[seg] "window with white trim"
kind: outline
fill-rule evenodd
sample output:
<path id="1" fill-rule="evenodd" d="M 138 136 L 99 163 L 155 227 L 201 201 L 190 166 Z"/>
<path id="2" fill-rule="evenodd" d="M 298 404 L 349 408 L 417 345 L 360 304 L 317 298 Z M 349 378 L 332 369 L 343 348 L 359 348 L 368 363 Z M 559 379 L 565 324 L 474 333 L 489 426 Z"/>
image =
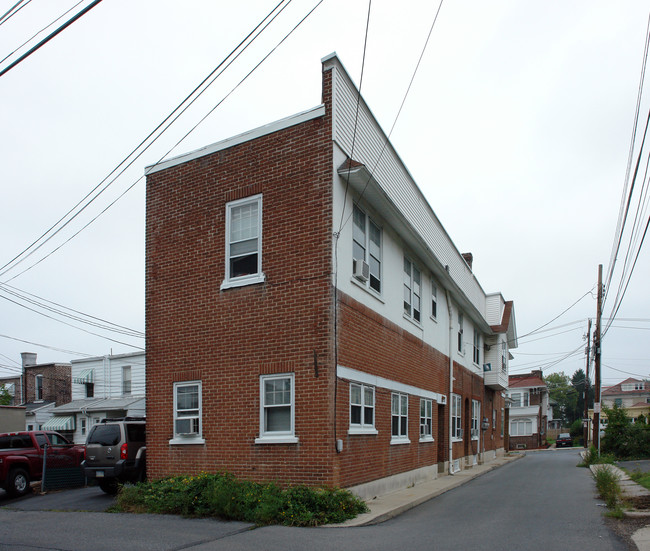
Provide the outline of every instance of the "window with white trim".
<path id="1" fill-rule="evenodd" d="M 225 278 L 221 288 L 225 288 L 256 283 L 264 281 L 264 275 L 262 271 L 262 194 L 230 202 L 226 206 L 226 247 Z"/>
<path id="2" fill-rule="evenodd" d="M 85 417 L 81 417 L 81 435 L 84 436 L 86 435 L 87 431 L 87 418 Z"/>
<path id="3" fill-rule="evenodd" d="M 509 393 L 509 396 L 513 402 L 510 407 L 529 407 L 529 391 L 523 391 L 521 392 L 513 392 Z"/>
<path id="4" fill-rule="evenodd" d="M 480 333 L 476 327 L 474 327 L 473 350 L 473 363 L 480 366 L 480 348 L 481 344 Z"/>
<path id="5" fill-rule="evenodd" d="M 433 319 L 437 319 L 438 307 L 438 288 L 432 278 L 431 283 L 431 316 Z"/>
<path id="6" fill-rule="evenodd" d="M 510 436 L 532 436 L 532 420 L 529 418 L 519 418 L 511 420 L 510 425 Z"/>
<path id="7" fill-rule="evenodd" d="M 122 366 L 122 393 L 125 395 L 131 395 L 132 386 L 131 371 L 131 366 Z"/>
<path id="8" fill-rule="evenodd" d="M 457 349 L 459 353 L 464 354 L 464 343 L 463 339 L 464 327 L 464 316 L 460 311 L 458 314 L 457 341 Z"/>
<path id="9" fill-rule="evenodd" d="M 375 433 L 374 419 L 375 401 L 375 391 L 374 387 L 356 383 L 350 383 L 350 432 L 362 432 L 369 431 Z"/>
<path id="10" fill-rule="evenodd" d="M 501 408 L 501 417 L 500 432 L 500 436 L 503 437 L 504 435 L 505 414 L 504 408 Z M 496 421 L 496 408 L 494 411 L 495 421 Z M 496 426 L 496 422 L 495 423 Z"/>
<path id="11" fill-rule="evenodd" d="M 399 393 L 391 393 L 391 442 L 408 442 L 408 395 Z"/>
<path id="12" fill-rule="evenodd" d="M 420 441 L 433 440 L 432 433 L 432 399 L 420 398 Z"/>
<path id="13" fill-rule="evenodd" d="M 461 406 L 462 400 L 460 395 L 452 394 L 451 408 L 450 415 L 451 413 L 452 432 L 451 436 L 452 440 L 458 441 L 463 439 L 462 428 L 462 408 Z"/>
<path id="14" fill-rule="evenodd" d="M 382 235 L 381 228 L 375 223 L 371 219 L 358 205 L 354 205 L 353 210 L 353 261 L 363 261 L 368 263 L 369 267 L 369 279 L 367 283 L 371 289 L 379 293 L 381 292 Z"/>
<path id="15" fill-rule="evenodd" d="M 506 341 L 502 341 L 501 346 L 501 355 L 502 371 L 507 371 L 507 365 L 508 367 L 507 361 L 508 357 L 507 350 L 507 345 Z"/>
<path id="16" fill-rule="evenodd" d="M 404 284 L 404 314 L 417 322 L 421 322 L 421 274 L 418 268 L 406 257 L 404 257 L 404 270 L 403 274 Z"/>
<path id="17" fill-rule="evenodd" d="M 294 373 L 284 374 L 262 375 L 260 379 L 260 437 L 255 441 L 259 443 L 273 442 L 280 443 L 297 443 L 294 430 Z"/>
<path id="18" fill-rule="evenodd" d="M 43 400 L 43 376 L 44 375 L 40 374 L 35 376 L 35 400 L 39 401 Z"/>
<path id="19" fill-rule="evenodd" d="M 471 436 L 472 440 L 478 440 L 480 432 L 480 416 L 481 406 L 480 402 L 476 400 L 472 400 L 472 406 L 471 429 Z"/>
<path id="20" fill-rule="evenodd" d="M 190 443 L 197 440 L 202 440 L 202 381 L 190 381 L 186 382 L 174 382 L 174 440 L 186 443 Z"/>

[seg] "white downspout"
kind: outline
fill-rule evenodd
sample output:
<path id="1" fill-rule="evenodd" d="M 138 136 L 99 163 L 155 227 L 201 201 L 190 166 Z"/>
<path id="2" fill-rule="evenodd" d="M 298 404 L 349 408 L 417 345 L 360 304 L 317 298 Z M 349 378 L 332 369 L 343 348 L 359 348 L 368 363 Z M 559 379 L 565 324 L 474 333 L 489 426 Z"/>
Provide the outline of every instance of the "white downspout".
<path id="1" fill-rule="evenodd" d="M 449 291 L 445 288 L 446 299 L 448 308 L 449 328 L 448 350 L 449 364 L 449 396 L 448 400 L 449 408 L 449 474 L 454 476 L 453 461 L 452 426 L 452 417 L 453 397 L 452 399 L 454 377 L 453 376 L 453 358 L 452 354 L 453 346 L 453 320 L 452 309 Z"/>

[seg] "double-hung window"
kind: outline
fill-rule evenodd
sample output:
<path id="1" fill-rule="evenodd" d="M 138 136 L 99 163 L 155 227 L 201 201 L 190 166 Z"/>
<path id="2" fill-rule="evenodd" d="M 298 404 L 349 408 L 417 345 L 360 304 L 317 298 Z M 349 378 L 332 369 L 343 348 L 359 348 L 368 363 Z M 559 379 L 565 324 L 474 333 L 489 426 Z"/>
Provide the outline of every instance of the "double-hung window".
<path id="1" fill-rule="evenodd" d="M 480 414 L 481 406 L 480 402 L 476 400 L 472 400 L 472 407 L 471 430 L 471 436 L 472 440 L 478 440 L 480 432 Z"/>
<path id="2" fill-rule="evenodd" d="M 510 398 L 511 398 L 513 402 L 510 407 L 529 407 L 529 391 L 524 391 L 522 392 L 515 392 L 510 394 Z"/>
<path id="3" fill-rule="evenodd" d="M 122 371 L 122 394 L 127 395 L 131 395 L 132 389 L 131 366 L 123 366 Z"/>
<path id="4" fill-rule="evenodd" d="M 473 363 L 480 366 L 480 333 L 476 327 L 474 328 L 473 349 Z"/>
<path id="5" fill-rule="evenodd" d="M 363 210 L 354 204 L 353 211 L 353 261 L 367 262 L 369 266 L 369 275 L 368 284 L 370 288 L 379 293 L 381 292 L 381 271 L 382 257 L 381 252 L 382 242 L 381 228 L 370 219 Z"/>
<path id="6" fill-rule="evenodd" d="M 464 330 L 464 318 L 463 314 L 459 312 L 458 315 L 457 341 L 457 349 L 460 354 L 464 354 L 464 342 L 463 338 Z"/>
<path id="7" fill-rule="evenodd" d="M 262 194 L 230 202 L 226 206 L 226 250 L 225 254 L 226 262 L 225 279 L 221 286 L 222 289 L 232 287 L 246 285 L 264 281 L 264 275 L 262 271 Z"/>
<path id="8" fill-rule="evenodd" d="M 295 415 L 294 410 L 294 375 L 292 373 L 277 375 L 264 375 L 260 377 L 260 433 L 256 443 L 295 443 L 299 440 L 295 437 L 294 424 Z"/>
<path id="9" fill-rule="evenodd" d="M 408 395 L 397 393 L 391 393 L 391 443 L 408 443 Z"/>
<path id="10" fill-rule="evenodd" d="M 35 376 L 35 400 L 39 401 L 43 400 L 43 375 L 40 374 Z"/>
<path id="11" fill-rule="evenodd" d="M 438 288 L 432 278 L 431 283 L 431 316 L 433 319 L 437 319 L 438 307 Z"/>
<path id="12" fill-rule="evenodd" d="M 404 288 L 404 314 L 417 322 L 421 322 L 421 274 L 418 268 L 406 257 L 404 257 L 403 282 Z"/>
<path id="13" fill-rule="evenodd" d="M 451 439 L 458 441 L 463 439 L 462 428 L 461 404 L 462 400 L 460 395 L 452 394 L 451 412 L 452 430 Z"/>
<path id="14" fill-rule="evenodd" d="M 420 441 L 433 440 L 432 433 L 432 400 L 430 399 L 420 398 Z"/>
<path id="15" fill-rule="evenodd" d="M 371 433 L 376 434 L 374 423 L 375 399 L 375 391 L 374 387 L 351 382 L 350 387 L 350 433 Z"/>
<path id="16" fill-rule="evenodd" d="M 180 382 L 174 383 L 174 438 L 171 443 L 203 443 L 202 432 L 202 385 L 201 381 L 190 381 L 188 382 Z"/>

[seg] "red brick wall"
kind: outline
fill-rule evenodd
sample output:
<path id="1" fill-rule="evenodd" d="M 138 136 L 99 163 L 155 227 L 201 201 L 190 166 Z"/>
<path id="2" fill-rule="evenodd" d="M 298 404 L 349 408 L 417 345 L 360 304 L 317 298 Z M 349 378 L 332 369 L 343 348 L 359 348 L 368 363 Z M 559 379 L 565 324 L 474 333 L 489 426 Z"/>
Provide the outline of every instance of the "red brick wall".
<path id="1" fill-rule="evenodd" d="M 42 400 L 56 402 L 56 406 L 66 404 L 71 401 L 71 366 L 62 364 L 46 364 L 42 365 L 30 366 L 25 369 L 25 402 L 36 402 L 36 394 L 35 381 L 37 375 L 42 375 L 43 383 L 43 395 Z M 16 391 L 19 400 L 20 389 L 17 385 Z"/>
<path id="2" fill-rule="evenodd" d="M 330 119 L 327 115 L 148 176 L 147 181 L 147 247 L 146 278 L 148 463 L 151 477 L 180 473 L 227 470 L 243 478 L 316 484 L 332 482 L 334 445 L 332 409 L 333 393 L 331 254 L 332 232 L 332 151 Z M 267 280 L 263 283 L 219 291 L 225 274 L 225 226 L 226 202 L 262 192 L 262 268 Z M 299 444 L 254 444 L 259 434 L 260 374 L 293 372 L 295 376 L 295 431 Z M 202 380 L 204 445 L 169 445 L 173 432 L 173 382 L 197 379 Z M 319 363 L 316 373 L 314 352 Z"/>

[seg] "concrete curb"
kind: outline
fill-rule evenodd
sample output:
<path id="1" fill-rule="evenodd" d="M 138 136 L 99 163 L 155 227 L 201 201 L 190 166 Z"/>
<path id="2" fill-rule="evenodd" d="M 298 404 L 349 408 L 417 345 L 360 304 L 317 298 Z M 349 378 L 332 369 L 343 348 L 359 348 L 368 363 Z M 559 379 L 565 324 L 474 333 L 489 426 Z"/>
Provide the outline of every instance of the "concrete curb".
<path id="1" fill-rule="evenodd" d="M 454 475 L 444 475 L 432 480 L 380 496 L 367 501 L 370 512 L 362 514 L 342 524 L 327 525 L 324 527 L 333 528 L 367 526 L 382 523 L 434 498 L 471 481 L 480 476 L 524 457 L 525 453 L 514 455 L 504 456 L 493 461 L 488 464 L 478 465 L 460 472 Z"/>

